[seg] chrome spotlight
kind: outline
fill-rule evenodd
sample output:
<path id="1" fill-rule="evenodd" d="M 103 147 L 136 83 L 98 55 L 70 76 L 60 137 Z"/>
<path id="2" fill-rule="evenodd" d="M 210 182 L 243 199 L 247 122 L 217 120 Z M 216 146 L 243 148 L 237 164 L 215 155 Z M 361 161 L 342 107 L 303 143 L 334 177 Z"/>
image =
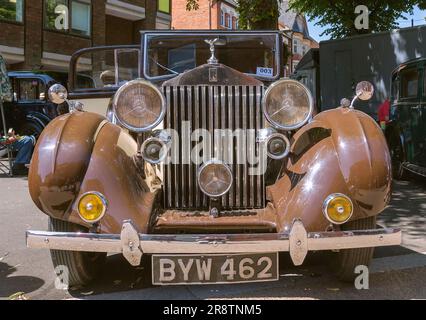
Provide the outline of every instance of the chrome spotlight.
<path id="1" fill-rule="evenodd" d="M 217 198 L 222 196 L 226 194 L 230 189 L 232 185 L 233 181 L 233 175 L 231 170 L 228 165 L 221 161 L 217 160 L 210 160 L 200 167 L 198 174 L 198 183 L 202 192 L 208 196 L 213 198 Z"/>
<path id="2" fill-rule="evenodd" d="M 146 140 L 142 145 L 141 150 L 142 158 L 149 163 L 154 164 L 158 164 L 164 161 L 166 157 L 168 152 L 168 148 L 166 143 L 161 139 L 156 137 L 151 137 Z"/>
<path id="3" fill-rule="evenodd" d="M 280 133 L 273 133 L 268 137 L 267 146 L 267 153 L 270 158 L 277 160 L 283 159 L 289 155 L 290 151 L 290 142 L 288 138 L 284 135 Z"/>

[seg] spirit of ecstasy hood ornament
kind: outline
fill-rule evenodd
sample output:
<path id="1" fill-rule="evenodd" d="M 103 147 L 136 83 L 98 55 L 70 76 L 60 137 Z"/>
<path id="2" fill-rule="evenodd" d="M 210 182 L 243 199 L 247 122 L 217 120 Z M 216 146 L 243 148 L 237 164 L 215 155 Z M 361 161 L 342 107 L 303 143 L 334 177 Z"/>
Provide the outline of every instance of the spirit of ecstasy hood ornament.
<path id="1" fill-rule="evenodd" d="M 215 56 L 215 46 L 217 45 L 221 46 L 226 44 L 226 40 L 218 38 L 214 38 L 216 39 L 205 39 L 205 42 L 210 45 L 210 47 L 211 57 L 207 60 L 208 64 L 213 65 L 214 65 L 218 64 L 218 60 Z"/>

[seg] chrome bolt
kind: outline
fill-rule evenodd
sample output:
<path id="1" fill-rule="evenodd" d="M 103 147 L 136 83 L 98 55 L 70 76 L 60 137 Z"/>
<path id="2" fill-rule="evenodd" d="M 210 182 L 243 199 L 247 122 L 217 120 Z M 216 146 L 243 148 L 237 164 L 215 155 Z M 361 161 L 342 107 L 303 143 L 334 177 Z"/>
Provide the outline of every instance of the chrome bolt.
<path id="1" fill-rule="evenodd" d="M 132 241 L 129 241 L 128 245 L 131 251 L 132 249 L 133 251 L 134 243 Z"/>
<path id="2" fill-rule="evenodd" d="M 210 212 L 211 216 L 215 218 L 217 218 L 219 215 L 219 210 L 216 208 L 212 208 Z"/>
<path id="3" fill-rule="evenodd" d="M 44 242 L 47 244 L 49 244 L 49 239 L 47 238 L 45 238 Z"/>
<path id="4" fill-rule="evenodd" d="M 297 246 L 301 246 L 302 242 L 301 240 L 298 240 L 296 244 Z"/>

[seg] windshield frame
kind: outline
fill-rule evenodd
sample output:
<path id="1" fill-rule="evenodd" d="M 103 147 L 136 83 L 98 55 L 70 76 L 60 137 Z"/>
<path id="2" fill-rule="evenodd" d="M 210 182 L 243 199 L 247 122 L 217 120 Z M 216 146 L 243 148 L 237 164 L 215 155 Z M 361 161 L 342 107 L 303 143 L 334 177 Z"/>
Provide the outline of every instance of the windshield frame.
<path id="1" fill-rule="evenodd" d="M 148 56 L 148 40 L 149 36 L 163 36 L 178 35 L 183 37 L 186 36 L 205 36 L 209 37 L 216 36 L 243 36 L 247 35 L 260 36 L 276 36 L 275 45 L 276 49 L 275 56 L 276 66 L 274 71 L 275 77 L 265 77 L 250 73 L 245 73 L 245 74 L 262 81 L 272 82 L 278 80 L 281 76 L 281 67 L 282 63 L 281 58 L 282 47 L 283 45 L 281 32 L 276 30 L 268 31 L 221 31 L 213 30 L 215 31 L 205 30 L 177 30 L 163 31 L 153 30 L 151 31 L 141 31 L 142 40 L 141 41 L 142 46 L 141 51 L 143 58 L 141 66 L 142 68 L 141 73 L 145 79 L 155 82 L 169 80 L 181 74 L 175 74 L 156 76 L 153 77 L 146 73 L 149 65 Z"/>
<path id="2" fill-rule="evenodd" d="M 79 58 L 85 54 L 93 52 L 101 51 L 114 50 L 135 50 L 133 49 L 139 50 L 138 63 L 138 76 L 140 79 L 142 66 L 141 55 L 141 49 L 140 45 L 112 45 L 110 46 L 102 46 L 92 47 L 81 49 L 74 53 L 71 58 L 70 63 L 70 68 L 68 78 L 68 83 L 70 96 L 75 96 L 77 97 L 81 95 L 84 96 L 113 96 L 120 86 L 115 86 L 100 88 L 77 88 L 77 77 L 79 74 L 77 71 L 77 65 Z M 114 67 L 117 69 L 117 63 Z"/>

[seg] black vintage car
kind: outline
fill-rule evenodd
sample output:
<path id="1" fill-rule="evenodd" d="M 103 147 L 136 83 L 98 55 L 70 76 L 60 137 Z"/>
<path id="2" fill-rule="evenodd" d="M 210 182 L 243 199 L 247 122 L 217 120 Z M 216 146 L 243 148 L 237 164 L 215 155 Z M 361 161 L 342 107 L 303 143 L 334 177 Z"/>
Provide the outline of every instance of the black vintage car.
<path id="1" fill-rule="evenodd" d="M 10 79 L 12 90 L 12 101 L 4 104 L 5 115 L 7 128 L 13 128 L 19 135 L 34 135 L 38 136 L 47 124 L 58 115 L 58 106 L 48 100 L 47 93 L 48 88 L 57 82 L 50 76 L 46 74 L 39 74 L 31 72 L 10 72 L 8 75 Z"/>
<path id="2" fill-rule="evenodd" d="M 398 66 L 394 71 L 392 75 L 392 89 L 390 119 L 390 124 L 386 130 L 386 134 L 389 145 L 392 158 L 394 175 L 397 178 L 405 178 L 408 171 L 426 177 L 426 69 L 425 71 L 426 61 L 425 57 L 408 61 Z"/>

